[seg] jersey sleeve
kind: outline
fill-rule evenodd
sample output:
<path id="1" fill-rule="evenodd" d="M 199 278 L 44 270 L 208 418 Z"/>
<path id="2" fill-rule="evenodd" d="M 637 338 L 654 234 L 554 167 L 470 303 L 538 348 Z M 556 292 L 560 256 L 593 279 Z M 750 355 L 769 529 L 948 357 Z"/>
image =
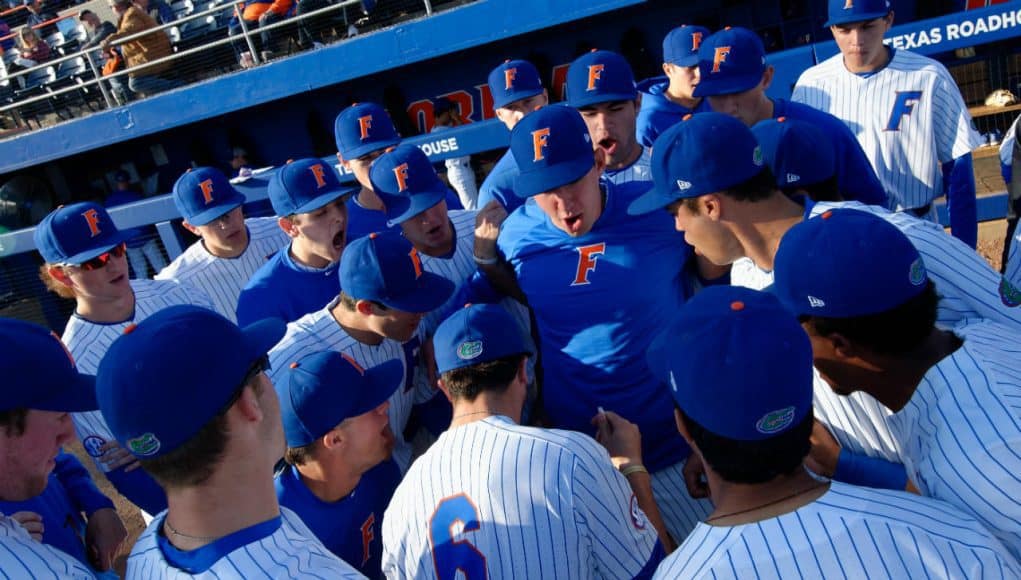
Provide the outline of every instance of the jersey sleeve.
<path id="1" fill-rule="evenodd" d="M 101 509 L 114 507 L 113 502 L 98 489 L 88 471 L 73 454 L 62 452 L 57 457 L 54 472 L 78 510 L 82 511 L 89 515 Z"/>
<path id="2" fill-rule="evenodd" d="M 606 578 L 633 578 L 655 566 L 651 561 L 662 554 L 656 550 L 658 538 L 654 528 L 638 505 L 637 499 L 623 475 L 613 467 L 606 452 L 593 441 L 588 441 L 579 446 L 572 473 L 572 493 L 578 529 L 589 545 L 597 575 Z"/>
<path id="3" fill-rule="evenodd" d="M 938 159 L 942 164 L 969 153 L 979 146 L 981 139 L 973 126 L 971 116 L 959 90 L 947 71 L 941 67 L 934 87 L 936 94 L 932 97 L 938 111 L 933 120 Z"/>
<path id="4" fill-rule="evenodd" d="M 286 319 L 284 315 L 274 308 L 272 293 L 258 287 L 251 287 L 243 289 L 239 297 L 236 312 L 238 326 L 243 327 L 267 318 L 274 318 Z"/>

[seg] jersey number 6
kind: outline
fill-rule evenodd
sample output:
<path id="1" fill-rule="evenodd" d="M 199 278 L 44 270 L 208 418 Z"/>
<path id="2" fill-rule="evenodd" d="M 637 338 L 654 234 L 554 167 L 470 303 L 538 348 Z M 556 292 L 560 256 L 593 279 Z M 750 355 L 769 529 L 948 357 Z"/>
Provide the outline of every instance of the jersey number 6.
<path id="1" fill-rule="evenodd" d="M 459 570 L 467 580 L 481 580 L 487 578 L 486 558 L 467 539 L 455 540 L 455 535 L 476 531 L 481 527 L 477 510 L 473 502 L 467 495 L 462 493 L 441 500 L 434 511 L 430 521 L 430 542 L 435 569 L 439 580 L 454 580 Z"/>

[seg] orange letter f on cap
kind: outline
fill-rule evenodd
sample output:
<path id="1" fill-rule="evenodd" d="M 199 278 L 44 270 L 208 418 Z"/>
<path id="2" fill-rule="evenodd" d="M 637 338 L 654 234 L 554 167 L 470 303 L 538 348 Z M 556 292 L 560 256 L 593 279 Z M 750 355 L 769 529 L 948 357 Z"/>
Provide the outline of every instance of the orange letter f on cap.
<path id="1" fill-rule="evenodd" d="M 213 187 L 213 183 L 211 179 L 207 179 L 199 183 L 199 187 L 202 194 L 205 206 L 212 203 L 213 199 L 212 195 L 214 190 Z"/>
<path id="2" fill-rule="evenodd" d="M 101 232 L 99 225 L 100 218 L 96 209 L 89 209 L 81 214 L 86 221 L 90 231 L 90 237 L 94 237 L 100 234 Z"/>
<path id="3" fill-rule="evenodd" d="M 394 175 L 398 185 L 398 191 L 402 192 L 407 189 L 408 169 L 408 163 L 403 163 L 393 168 Z"/>
<path id="4" fill-rule="evenodd" d="M 372 126 L 372 116 L 370 115 L 359 117 L 360 140 L 366 140 L 369 136 L 369 130 Z"/>
<path id="5" fill-rule="evenodd" d="M 722 63 L 727 61 L 727 57 L 731 51 L 731 46 L 722 46 L 720 47 L 716 47 L 714 56 L 712 73 L 716 73 L 720 72 L 720 67 Z"/>
<path id="6" fill-rule="evenodd" d="M 604 69 L 604 65 L 602 64 L 589 65 L 587 91 L 592 91 L 596 89 L 596 81 L 601 79 L 601 75 Z"/>
<path id="7" fill-rule="evenodd" d="M 544 150 L 548 144 L 548 138 L 550 134 L 550 127 L 545 127 L 532 132 L 534 153 L 534 163 L 544 159 Z"/>
<path id="8" fill-rule="evenodd" d="M 516 78 L 517 68 L 509 68 L 504 71 L 505 79 L 505 90 L 511 90 L 513 87 L 513 82 Z"/>
<path id="9" fill-rule="evenodd" d="M 309 167 L 315 179 L 318 188 L 322 188 L 327 185 L 325 179 L 324 171 L 324 167 L 320 164 L 316 164 Z"/>

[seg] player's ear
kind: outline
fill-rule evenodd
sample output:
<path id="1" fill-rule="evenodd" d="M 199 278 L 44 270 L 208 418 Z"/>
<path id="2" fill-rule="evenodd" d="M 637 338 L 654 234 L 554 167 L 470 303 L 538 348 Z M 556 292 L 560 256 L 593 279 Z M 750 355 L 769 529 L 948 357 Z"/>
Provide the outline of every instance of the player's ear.
<path id="1" fill-rule="evenodd" d="M 62 285 L 73 289 L 74 285 L 70 277 L 63 267 L 54 265 L 48 267 L 47 272 L 51 278 Z"/>
<path id="2" fill-rule="evenodd" d="M 722 216 L 722 196 L 712 193 L 710 193 L 697 198 L 699 209 L 699 213 L 705 215 L 715 221 L 719 221 Z"/>
<path id="3" fill-rule="evenodd" d="M 830 343 L 833 352 L 837 358 L 846 359 L 857 358 L 860 353 L 854 344 L 842 334 L 838 333 L 834 333 L 822 338 Z"/>
<path id="4" fill-rule="evenodd" d="M 201 237 L 201 235 L 197 227 L 189 223 L 186 219 L 182 221 L 182 226 L 188 231 L 194 235 Z"/>
<path id="5" fill-rule="evenodd" d="M 662 63 L 662 69 L 664 73 L 667 77 L 669 77 L 671 73 L 671 67 L 674 66 L 670 63 L 664 63 L 666 62 Z"/>
<path id="6" fill-rule="evenodd" d="M 278 223 L 279 227 L 291 238 L 296 238 L 299 234 L 298 230 L 294 221 L 289 215 L 285 217 L 278 217 Z"/>
<path id="7" fill-rule="evenodd" d="M 692 446 L 693 442 L 689 432 L 684 422 L 681 414 L 679 410 L 675 406 L 674 411 L 674 417 L 676 426 L 678 431 L 688 444 Z"/>
<path id="8" fill-rule="evenodd" d="M 364 316 L 369 316 L 375 314 L 374 304 L 368 300 L 357 300 L 355 304 L 355 311 Z"/>
<path id="9" fill-rule="evenodd" d="M 323 447 L 328 450 L 332 450 L 338 448 L 344 441 L 342 430 L 338 428 L 334 428 L 327 432 L 322 438 Z"/>
<path id="10" fill-rule="evenodd" d="M 773 79 L 775 71 L 774 67 L 772 65 L 768 65 L 764 71 L 762 79 L 761 86 L 764 91 L 768 89 Z"/>
<path id="11" fill-rule="evenodd" d="M 443 393 L 446 396 L 447 400 L 453 403 L 453 399 L 450 393 L 448 388 L 442 378 L 437 378 L 437 386 Z"/>

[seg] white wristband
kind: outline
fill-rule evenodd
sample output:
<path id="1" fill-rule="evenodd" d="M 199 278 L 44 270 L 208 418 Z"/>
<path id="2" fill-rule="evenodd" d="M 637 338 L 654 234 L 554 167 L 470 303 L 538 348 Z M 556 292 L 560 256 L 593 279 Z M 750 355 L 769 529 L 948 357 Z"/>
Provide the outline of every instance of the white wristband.
<path id="1" fill-rule="evenodd" d="M 495 257 L 491 258 L 481 258 L 478 256 L 473 254 L 473 258 L 476 263 L 480 265 L 493 265 L 499 263 L 499 258 Z"/>

